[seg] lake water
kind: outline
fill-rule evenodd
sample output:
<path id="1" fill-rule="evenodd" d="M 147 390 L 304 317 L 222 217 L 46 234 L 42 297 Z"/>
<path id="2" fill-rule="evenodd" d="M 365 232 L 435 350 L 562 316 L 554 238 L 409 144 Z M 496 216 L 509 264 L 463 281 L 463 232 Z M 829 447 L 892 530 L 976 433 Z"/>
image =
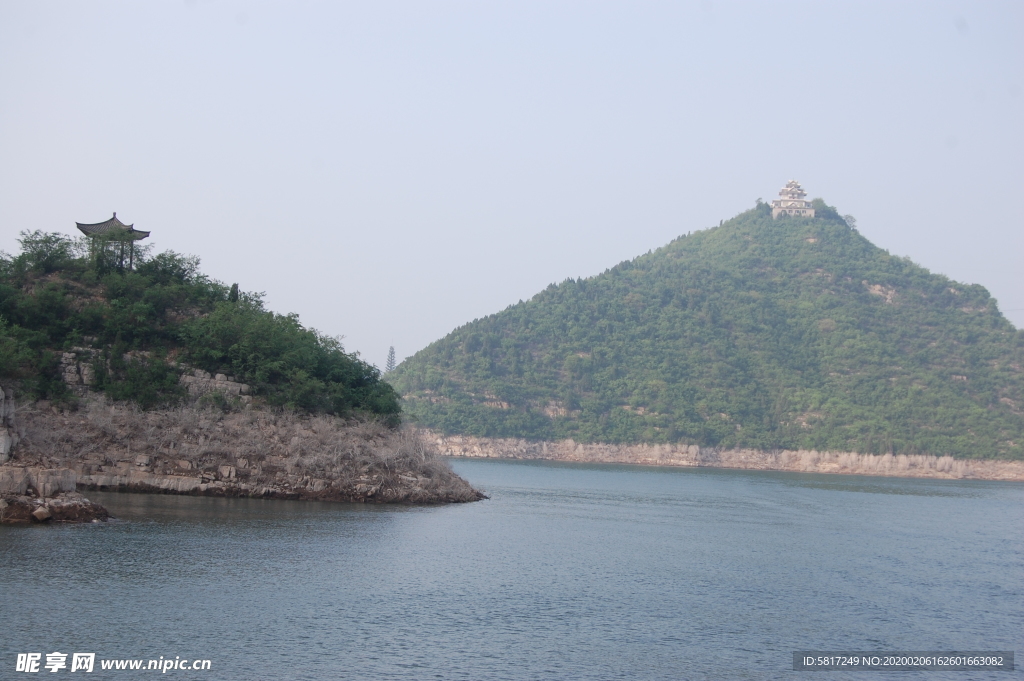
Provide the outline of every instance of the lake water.
<path id="1" fill-rule="evenodd" d="M 369 507 L 322 503 L 92 493 L 121 520 L 106 525 L 0 527 L 0 679 L 34 677 L 13 672 L 19 652 L 95 652 L 98 658 L 210 658 L 210 672 L 170 670 L 163 677 L 182 679 L 807 679 L 791 669 L 794 650 L 1013 650 L 1024 653 L 1024 484 L 914 480 L 758 472 L 457 460 L 455 470 L 493 497 L 480 503 L 434 507 Z M 1021 660 L 1014 672 L 825 673 L 826 678 L 1023 678 Z M 100 671 L 98 661 L 91 678 L 153 678 L 158 672 Z"/>

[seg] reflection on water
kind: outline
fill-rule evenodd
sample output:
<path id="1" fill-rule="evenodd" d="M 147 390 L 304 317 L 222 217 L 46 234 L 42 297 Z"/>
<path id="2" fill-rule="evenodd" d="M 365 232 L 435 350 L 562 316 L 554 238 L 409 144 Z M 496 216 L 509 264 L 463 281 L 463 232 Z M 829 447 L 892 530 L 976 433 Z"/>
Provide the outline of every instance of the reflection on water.
<path id="1" fill-rule="evenodd" d="M 1013 483 L 939 481 L 736 471 L 464 460 L 453 462 L 459 472 L 492 495 L 490 501 L 458 506 L 391 507 L 146 495 L 92 494 L 121 520 L 107 525 L 0 528 L 0 581 L 7 627 L 0 660 L 0 679 L 9 677 L 16 652 L 86 651 L 103 658 L 176 656 L 213 659 L 214 673 L 194 678 L 241 679 L 535 679 L 798 678 L 791 670 L 791 651 L 799 649 L 1018 649 L 1024 638 L 1024 486 Z M 991 678 L 1020 678 L 1003 672 Z"/>

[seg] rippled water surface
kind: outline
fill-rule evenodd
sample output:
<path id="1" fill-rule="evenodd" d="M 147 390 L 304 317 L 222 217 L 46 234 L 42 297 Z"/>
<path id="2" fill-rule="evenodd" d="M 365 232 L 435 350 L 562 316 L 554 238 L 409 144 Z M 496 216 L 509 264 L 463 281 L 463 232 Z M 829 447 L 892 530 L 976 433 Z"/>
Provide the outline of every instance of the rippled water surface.
<path id="1" fill-rule="evenodd" d="M 0 641 L 0 679 L 32 676 L 13 673 L 17 652 L 95 652 L 98 658 L 210 658 L 211 672 L 168 671 L 167 679 L 742 679 L 807 678 L 791 670 L 793 650 L 1015 650 L 1024 657 L 1024 484 L 936 481 L 793 474 L 487 461 L 455 461 L 456 470 L 493 497 L 481 503 L 435 507 L 356 507 L 336 504 L 91 493 L 121 520 L 107 525 L 0 527 L 0 613 L 5 624 Z M 891 678 L 1023 678 L 1019 670 L 985 675 L 900 673 Z M 156 672 L 97 672 L 87 678 L 152 678 Z M 829 674 L 828 678 L 868 679 L 879 673 Z"/>

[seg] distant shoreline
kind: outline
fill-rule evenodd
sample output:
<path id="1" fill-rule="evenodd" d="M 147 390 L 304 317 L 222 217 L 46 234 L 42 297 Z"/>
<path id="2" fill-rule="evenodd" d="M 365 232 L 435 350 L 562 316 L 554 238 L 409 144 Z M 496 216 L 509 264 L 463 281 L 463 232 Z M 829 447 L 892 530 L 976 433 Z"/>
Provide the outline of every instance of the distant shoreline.
<path id="1" fill-rule="evenodd" d="M 537 441 L 509 438 L 488 438 L 456 435 L 446 436 L 427 430 L 424 434 L 435 441 L 444 456 L 459 458 L 482 458 L 559 461 L 583 463 L 612 463 L 655 466 L 697 467 L 754 470 L 960 480 L 984 480 L 1024 482 L 1024 461 L 956 459 L 948 456 L 918 455 L 877 455 L 841 452 L 783 451 L 768 452 L 749 449 L 722 449 L 679 444 L 635 444 L 578 443 L 570 439 L 553 442 Z"/>

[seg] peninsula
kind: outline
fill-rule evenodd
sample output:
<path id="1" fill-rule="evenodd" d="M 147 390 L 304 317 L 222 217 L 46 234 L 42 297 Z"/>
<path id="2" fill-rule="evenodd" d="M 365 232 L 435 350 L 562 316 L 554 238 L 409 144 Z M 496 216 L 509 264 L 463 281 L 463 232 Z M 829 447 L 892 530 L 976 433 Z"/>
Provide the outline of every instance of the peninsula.
<path id="1" fill-rule="evenodd" d="M 90 489 L 376 503 L 439 503 L 473 501 L 485 497 L 451 470 L 433 442 L 402 426 L 399 396 L 372 365 L 345 351 L 338 340 L 302 326 L 296 315 L 280 315 L 265 309 L 261 297 L 221 283 L 199 272 L 199 259 L 170 252 L 155 255 L 139 243 L 151 234 L 122 223 L 116 216 L 105 222 L 78 225 L 84 236 L 76 239 L 59 233 L 22 232 L 20 255 L 0 257 L 0 504 L 0 521 L 77 521 L 105 519 L 106 512 L 79 494 Z"/>

